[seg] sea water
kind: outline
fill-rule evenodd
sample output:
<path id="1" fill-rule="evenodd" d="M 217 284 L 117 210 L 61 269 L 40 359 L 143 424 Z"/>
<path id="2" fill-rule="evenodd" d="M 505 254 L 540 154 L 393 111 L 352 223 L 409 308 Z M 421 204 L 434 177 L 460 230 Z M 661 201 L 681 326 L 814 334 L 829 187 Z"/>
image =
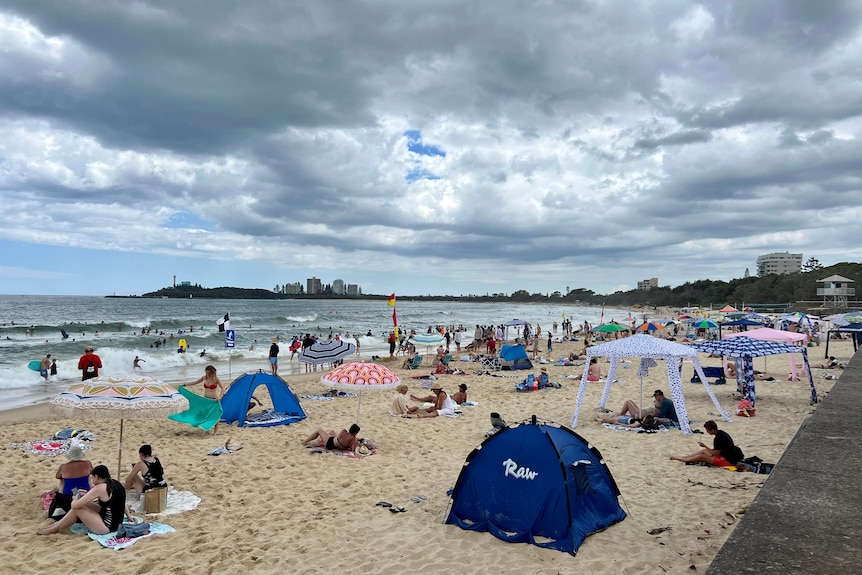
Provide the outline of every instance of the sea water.
<path id="1" fill-rule="evenodd" d="M 392 308 L 384 301 L 340 300 L 251 300 L 112 298 L 81 296 L 46 296 L 0 295 L 0 410 L 46 400 L 82 377 L 76 365 L 86 346 L 93 345 L 103 364 L 100 375 L 115 377 L 137 373 L 174 383 L 192 382 L 201 376 L 207 363 L 216 366 L 221 380 L 226 383 L 249 371 L 270 370 L 267 359 L 271 338 L 280 338 L 279 373 L 284 377 L 304 370 L 304 364 L 290 358 L 287 348 L 292 336 L 310 333 L 325 339 L 336 334 L 354 344 L 353 336 L 359 335 L 360 358 L 370 360 L 372 355 L 388 355 L 387 335 L 392 328 Z M 498 325 L 517 318 L 543 327 L 543 334 L 566 317 L 577 327 L 585 321 L 596 324 L 602 319 L 624 322 L 630 311 L 560 304 L 479 303 L 465 302 L 416 302 L 399 300 L 396 309 L 400 331 L 426 332 L 429 326 L 465 326 L 464 346 L 472 340 L 475 325 Z M 38 372 L 28 369 L 27 364 L 48 354 L 57 359 L 58 373 L 45 382 Z M 216 321 L 227 313 L 236 338 L 234 349 L 225 348 L 225 333 L 219 332 Z M 176 353 L 182 338 L 188 345 L 187 353 Z M 132 369 L 135 355 L 142 359 L 141 370 Z M 156 340 L 168 341 L 157 348 Z M 69 335 L 63 340 L 61 329 Z"/>

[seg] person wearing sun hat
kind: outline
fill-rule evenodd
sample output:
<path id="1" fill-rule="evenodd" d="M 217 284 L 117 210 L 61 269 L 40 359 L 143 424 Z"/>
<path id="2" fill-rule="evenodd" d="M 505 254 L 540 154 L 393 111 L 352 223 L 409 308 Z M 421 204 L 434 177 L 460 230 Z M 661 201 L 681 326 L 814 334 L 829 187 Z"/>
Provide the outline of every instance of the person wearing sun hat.
<path id="1" fill-rule="evenodd" d="M 90 490 L 89 478 L 93 468 L 91 461 L 85 458 L 84 451 L 81 446 L 76 443 L 72 443 L 65 452 L 65 456 L 69 461 L 60 465 L 55 476 L 59 481 L 59 490 L 61 494 L 72 495 L 74 489 Z"/>
<path id="2" fill-rule="evenodd" d="M 102 368 L 102 363 L 100 357 L 94 353 L 94 348 L 89 345 L 85 347 L 84 354 L 80 358 L 78 364 L 78 369 L 82 371 L 82 382 L 92 378 L 98 377 L 99 369 Z"/>
<path id="3" fill-rule="evenodd" d="M 417 417 L 436 417 L 439 415 L 444 415 L 453 416 L 458 405 L 442 388 L 439 382 L 435 382 L 431 388 L 432 395 L 420 398 L 411 394 L 412 401 L 430 402 L 434 404 L 423 411 L 420 409 L 417 413 Z"/>

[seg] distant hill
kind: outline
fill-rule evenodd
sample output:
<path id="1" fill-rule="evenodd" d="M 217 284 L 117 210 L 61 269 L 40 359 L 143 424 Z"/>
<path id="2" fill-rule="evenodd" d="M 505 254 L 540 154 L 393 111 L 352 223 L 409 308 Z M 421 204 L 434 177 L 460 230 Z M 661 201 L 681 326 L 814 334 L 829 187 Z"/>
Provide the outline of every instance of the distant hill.
<path id="1" fill-rule="evenodd" d="M 810 271 L 786 275 L 773 275 L 735 279 L 728 282 L 717 280 L 697 280 L 672 288 L 667 286 L 643 290 L 618 291 L 612 294 L 598 294 L 590 290 L 579 288 L 559 297 L 519 290 L 508 296 L 416 296 L 398 295 L 399 300 L 408 301 L 546 302 L 551 301 L 620 307 L 632 307 L 637 305 L 677 307 L 725 304 L 744 305 L 762 303 L 779 303 L 792 305 L 798 302 L 808 302 L 813 305 L 822 300 L 817 294 L 818 280 L 833 275 L 839 275 L 855 281 L 855 287 L 862 291 L 862 264 L 844 262 Z M 165 287 L 141 296 L 147 298 L 268 299 L 354 299 L 373 300 L 386 299 L 388 295 L 370 294 L 355 296 L 340 296 L 331 294 L 299 295 L 277 293 L 268 289 L 229 287 L 205 288 L 199 286 Z"/>

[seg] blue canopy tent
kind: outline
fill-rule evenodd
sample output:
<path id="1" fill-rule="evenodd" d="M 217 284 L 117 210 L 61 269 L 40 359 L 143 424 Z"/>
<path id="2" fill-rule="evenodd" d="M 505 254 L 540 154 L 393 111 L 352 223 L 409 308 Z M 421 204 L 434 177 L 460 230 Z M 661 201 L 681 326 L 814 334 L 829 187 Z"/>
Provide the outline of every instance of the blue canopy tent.
<path id="1" fill-rule="evenodd" d="M 472 531 L 486 531 L 506 542 L 528 542 L 538 546 L 575 554 L 586 537 L 625 519 L 626 515 L 618 503 L 619 490 L 599 451 L 574 431 L 552 423 L 538 424 L 534 415 L 531 422 L 523 422 L 515 427 L 506 427 L 491 436 L 469 454 L 452 492 L 452 506 L 445 522 Z"/>
<path id="2" fill-rule="evenodd" d="M 500 349 L 499 358 L 503 369 L 516 370 L 527 369 L 531 369 L 533 365 L 528 356 L 524 346 L 516 344 L 506 344 Z"/>
<path id="3" fill-rule="evenodd" d="M 754 407 L 756 401 L 754 373 L 752 358 L 771 355 L 801 353 L 810 385 L 810 403 L 816 403 L 818 399 L 811 372 L 805 347 L 751 338 L 743 336 L 739 336 L 719 341 L 710 341 L 692 344 L 691 347 L 701 352 L 717 354 L 742 360 L 742 368 L 737 370 L 737 382 L 742 385 L 741 391 Z"/>
<path id="4" fill-rule="evenodd" d="M 764 324 L 762 322 L 754 320 L 741 318 L 736 320 L 720 323 L 719 324 L 719 339 L 723 338 L 722 337 L 722 327 L 743 326 L 743 331 L 747 331 L 748 327 L 763 327 Z"/>

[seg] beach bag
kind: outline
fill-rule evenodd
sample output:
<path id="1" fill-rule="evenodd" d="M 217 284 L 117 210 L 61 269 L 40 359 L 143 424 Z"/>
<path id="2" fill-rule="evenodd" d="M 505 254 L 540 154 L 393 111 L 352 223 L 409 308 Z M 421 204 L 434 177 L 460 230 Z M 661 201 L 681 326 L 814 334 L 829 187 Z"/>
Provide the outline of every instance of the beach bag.
<path id="1" fill-rule="evenodd" d="M 752 407 L 751 403 L 747 399 L 743 399 L 738 403 L 736 416 L 745 417 L 754 417 L 756 414 L 756 408 Z"/>
<path id="2" fill-rule="evenodd" d="M 142 522 L 140 523 L 121 523 L 117 531 L 117 538 L 137 538 L 148 534 L 150 529 L 150 524 L 146 522 Z"/>
<path id="3" fill-rule="evenodd" d="M 72 494 L 65 494 L 57 492 L 54 496 L 48 510 L 48 518 L 58 521 L 61 519 L 70 511 L 73 498 Z"/>

